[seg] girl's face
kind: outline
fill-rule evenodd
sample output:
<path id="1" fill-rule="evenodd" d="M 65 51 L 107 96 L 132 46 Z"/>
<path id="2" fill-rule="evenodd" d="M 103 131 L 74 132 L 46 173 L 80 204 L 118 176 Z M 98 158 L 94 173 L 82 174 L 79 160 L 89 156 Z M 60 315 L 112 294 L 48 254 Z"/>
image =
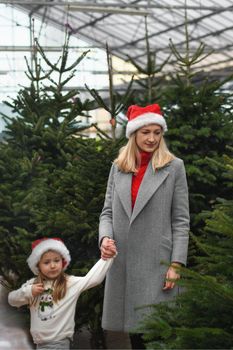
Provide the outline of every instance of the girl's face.
<path id="1" fill-rule="evenodd" d="M 39 262 L 38 266 L 40 271 L 46 278 L 51 279 L 55 279 L 59 276 L 63 269 L 63 261 L 62 256 L 58 253 L 54 251 L 51 250 L 43 254 Z"/>
<path id="2" fill-rule="evenodd" d="M 141 128 L 136 131 L 136 143 L 140 150 L 146 152 L 154 152 L 159 146 L 160 141 L 162 136 L 162 127 L 156 124 L 151 124 L 145 126 Z"/>

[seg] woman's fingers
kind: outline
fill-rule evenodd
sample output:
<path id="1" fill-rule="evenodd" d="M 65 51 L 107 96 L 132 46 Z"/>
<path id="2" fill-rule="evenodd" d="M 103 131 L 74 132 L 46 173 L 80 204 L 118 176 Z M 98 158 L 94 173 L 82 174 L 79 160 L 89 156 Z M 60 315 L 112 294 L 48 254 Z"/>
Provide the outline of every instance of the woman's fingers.
<path id="1" fill-rule="evenodd" d="M 166 276 L 165 284 L 164 285 L 163 290 L 167 290 L 172 289 L 175 287 L 175 281 L 179 279 L 180 278 L 180 274 L 176 272 L 176 270 L 175 268 L 171 266 L 168 270 Z"/>
<path id="2" fill-rule="evenodd" d="M 175 283 L 170 281 L 166 281 L 164 286 L 163 289 L 164 290 L 166 290 L 173 289 L 175 285 Z"/>
<path id="3" fill-rule="evenodd" d="M 115 246 L 115 241 L 109 238 L 104 238 L 104 239 L 101 246 L 100 251 L 101 249 L 101 257 L 102 259 L 106 259 L 114 257 L 117 253 L 116 244 Z"/>

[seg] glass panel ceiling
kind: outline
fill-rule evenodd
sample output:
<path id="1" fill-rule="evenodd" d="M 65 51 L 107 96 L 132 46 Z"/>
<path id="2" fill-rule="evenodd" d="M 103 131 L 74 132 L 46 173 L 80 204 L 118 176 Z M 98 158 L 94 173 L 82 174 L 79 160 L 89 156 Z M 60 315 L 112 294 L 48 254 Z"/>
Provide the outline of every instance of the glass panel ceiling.
<path id="1" fill-rule="evenodd" d="M 52 1 L 42 0 L 0 0 L 0 21 L 1 34 L 0 38 L 1 80 L 5 83 L 1 85 L 0 98 L 8 91 L 10 93 L 14 91 L 16 83 L 23 82 L 21 75 L 25 67 L 23 55 L 31 56 L 29 51 L 21 52 L 19 46 L 31 46 L 29 18 L 35 18 L 35 31 L 40 40 L 41 44 L 48 46 L 48 55 L 53 57 L 59 53 L 49 52 L 49 47 L 62 45 L 64 37 L 64 30 L 68 26 L 72 34 L 72 39 L 70 43 L 72 56 L 77 58 L 77 53 L 90 46 L 91 50 L 90 58 L 83 61 L 77 80 L 72 83 L 76 86 L 83 86 L 85 82 L 92 87 L 100 88 L 107 85 L 105 52 L 101 50 L 105 48 L 107 42 L 113 54 L 125 61 L 129 55 L 141 65 L 145 63 L 146 59 L 145 24 L 145 14 L 147 14 L 148 32 L 151 49 L 157 52 L 157 63 L 161 64 L 170 54 L 169 43 L 170 38 L 181 53 L 185 52 L 185 1 L 181 0 L 148 1 L 138 0 L 112 0 L 78 1 L 56 0 Z M 224 78 L 233 72 L 233 22 L 232 18 L 233 0 L 195 0 L 187 0 L 187 7 L 188 28 L 190 39 L 190 48 L 193 53 L 201 42 L 205 43 L 207 53 L 214 48 L 214 53 L 199 64 L 198 68 L 218 78 Z M 117 60 L 117 70 L 130 72 L 130 66 Z M 170 63 L 164 68 L 168 71 L 174 71 L 173 57 Z M 25 13 L 19 13 L 16 9 L 21 9 Z M 8 45 L 8 51 L 3 48 Z"/>
<path id="2" fill-rule="evenodd" d="M 14 97 L 21 86 L 28 86 L 29 81 L 25 74 L 26 67 L 25 56 L 30 63 L 31 55 L 31 37 L 30 24 L 28 14 L 23 12 L 15 8 L 8 7 L 0 3 L 0 26 L 1 30 L 0 41 L 0 102 L 9 96 Z M 84 84 L 100 88 L 107 85 L 106 66 L 106 54 L 104 50 L 92 46 L 87 58 L 79 64 L 77 73 L 70 85 L 75 87 L 79 86 L 84 87 Z M 42 21 L 37 17 L 33 22 L 34 32 L 40 43 L 46 49 L 46 55 L 54 64 L 60 55 L 62 45 L 64 44 L 64 32 L 60 28 L 49 25 L 49 21 Z M 82 52 L 88 50 L 90 45 L 74 36 L 72 36 L 70 42 L 70 62 L 74 62 Z M 49 68 L 44 65 L 46 71 Z"/>

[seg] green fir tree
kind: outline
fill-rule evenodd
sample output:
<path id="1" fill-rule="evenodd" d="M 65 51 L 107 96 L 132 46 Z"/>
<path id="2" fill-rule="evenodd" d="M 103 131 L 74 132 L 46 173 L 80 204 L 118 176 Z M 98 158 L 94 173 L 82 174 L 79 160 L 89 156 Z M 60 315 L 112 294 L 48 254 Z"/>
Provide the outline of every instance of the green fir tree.
<path id="1" fill-rule="evenodd" d="M 73 136 L 81 129 L 76 119 L 79 115 L 83 115 L 83 111 L 92 108 L 89 101 L 82 103 L 77 97 L 78 91 L 74 89 L 67 93 L 63 93 L 63 88 L 75 73 L 74 67 L 85 57 L 86 53 L 80 57 L 69 68 L 67 64 L 68 54 L 68 37 L 67 37 L 61 59 L 57 64 L 53 64 L 46 60 L 50 67 L 49 73 L 44 73 L 41 67 L 38 56 L 39 52 L 45 58 L 42 48 L 37 44 L 33 60 L 34 66 L 32 70 L 29 66 L 27 74 L 30 79 L 30 86 L 20 90 L 16 99 L 11 102 L 6 102 L 17 115 L 11 118 L 4 116 L 7 123 L 6 134 L 6 141 L 1 143 L 1 154 L 0 158 L 2 179 L 1 186 L 1 237 L 0 235 L 2 254 L 0 258 L 6 262 L 1 265 L 2 274 L 9 279 L 9 267 L 19 278 L 25 270 L 22 265 L 25 251 L 30 251 L 30 242 L 35 237 L 47 234 L 39 230 L 38 225 L 34 222 L 32 214 L 33 208 L 33 197 L 42 189 L 50 187 L 52 177 L 55 170 L 64 168 L 76 155 L 77 142 Z M 8 248 L 13 258 L 7 266 L 8 259 L 6 257 L 9 253 Z M 51 78 L 52 73 L 57 73 L 57 81 Z M 42 84 L 46 78 L 50 82 L 49 86 Z M 44 190 L 44 198 L 48 194 Z M 55 235 L 51 231 L 49 235 Z M 63 76 L 68 73 L 68 77 Z"/>
<path id="2" fill-rule="evenodd" d="M 205 234 L 198 242 L 203 253 L 198 259 L 198 264 L 194 270 L 183 269 L 181 272 L 183 277 L 180 282 L 180 286 L 185 287 L 184 291 L 174 302 L 168 303 L 163 303 L 154 307 L 154 312 L 145 322 L 143 330 L 144 331 L 148 349 L 233 349 L 233 272 L 232 268 L 233 260 L 233 200 L 218 199 L 218 204 L 215 205 L 212 212 L 204 213 L 206 219 Z M 224 171 L 224 176 L 226 180 L 225 185 L 228 191 L 232 191 L 233 169 L 233 157 L 225 156 L 223 160 L 223 164 L 219 165 Z"/>
<path id="3" fill-rule="evenodd" d="M 191 228 L 197 230 L 198 226 L 202 227 L 198 214 L 203 210 L 210 209 L 212 204 L 216 197 L 221 196 L 226 197 L 227 193 L 222 183 L 223 179 L 219 163 L 220 158 L 226 151 L 226 145 L 232 145 L 233 124 L 232 121 L 232 103 L 231 94 L 223 91 L 222 88 L 226 81 L 233 79 L 230 77 L 222 81 L 214 81 L 207 77 L 203 78 L 195 67 L 201 61 L 212 53 L 205 54 L 205 46 L 201 43 L 193 54 L 190 49 L 190 38 L 188 33 L 187 18 L 185 27 L 186 37 L 186 52 L 182 56 L 171 40 L 171 49 L 176 59 L 176 74 L 171 76 L 170 86 L 165 89 L 161 101 L 168 124 L 168 132 L 166 135 L 169 147 L 176 156 L 183 159 L 186 167 L 190 196 Z M 214 159 L 218 162 L 209 162 L 208 158 Z"/>
<path id="4" fill-rule="evenodd" d="M 168 131 L 165 135 L 169 148 L 176 156 L 184 160 L 187 173 L 190 197 L 191 228 L 199 235 L 204 223 L 198 214 L 203 210 L 209 210 L 216 197 L 221 196 L 225 197 L 228 195 L 222 183 L 223 179 L 218 160 L 226 151 L 226 145 L 232 145 L 233 124 L 232 119 L 232 93 L 224 91 L 223 86 L 233 76 L 221 81 L 215 81 L 197 70 L 198 63 L 206 59 L 212 52 L 205 53 L 206 47 L 202 42 L 194 52 L 190 48 L 190 36 L 188 32 L 188 17 L 185 13 L 185 51 L 182 55 L 171 40 L 170 46 L 172 57 L 168 57 L 166 61 L 159 67 L 156 63 L 156 52 L 150 48 L 148 31 L 146 25 L 145 37 L 147 50 L 146 54 L 147 60 L 145 67 L 140 65 L 130 58 L 130 62 L 136 67 L 139 75 L 144 75 L 145 79 L 135 79 L 135 83 L 140 84 L 141 90 L 131 97 L 130 102 L 144 106 L 150 103 L 159 103 L 162 107 L 168 126 Z M 162 75 L 162 81 L 160 81 L 163 67 L 166 63 L 173 64 L 174 70 L 173 74 Z M 190 245 L 190 259 L 197 253 L 195 245 Z M 208 158 L 214 159 L 218 162 L 209 162 Z"/>
<path id="5" fill-rule="evenodd" d="M 163 68 L 169 61 L 171 54 L 159 65 L 157 63 L 157 54 L 156 49 L 152 48 L 149 40 L 149 36 L 147 22 L 147 18 L 145 18 L 145 34 L 146 50 L 145 54 L 146 58 L 146 64 L 143 66 L 137 63 L 133 58 L 128 55 L 128 59 L 131 64 L 136 68 L 137 72 L 134 80 L 135 84 L 139 86 L 139 88 L 135 94 L 131 98 L 131 104 L 135 103 L 141 105 L 145 105 L 154 103 L 159 101 L 165 87 L 165 81 L 166 74 L 162 72 Z"/>
<path id="6" fill-rule="evenodd" d="M 86 87 L 97 103 L 98 107 L 105 109 L 110 115 L 111 133 L 111 137 L 99 129 L 97 125 L 95 126 L 99 132 L 99 136 L 110 139 L 114 141 L 116 140 L 116 130 L 118 121 L 117 117 L 120 112 L 124 110 L 131 97 L 133 92 L 131 88 L 132 88 L 133 80 L 134 77 L 132 76 L 130 83 L 129 83 L 125 92 L 122 96 L 114 88 L 114 71 L 112 65 L 112 56 L 109 49 L 108 45 L 106 45 L 106 51 L 108 68 L 109 88 L 109 99 L 104 100 L 100 95 L 95 89 L 90 89 L 86 84 Z"/>
<path id="7" fill-rule="evenodd" d="M 35 239 L 42 237 L 61 237 L 71 251 L 72 259 L 68 274 L 84 275 L 99 258 L 100 254 L 98 247 L 98 227 L 99 215 L 103 205 L 105 190 L 109 169 L 119 147 L 118 141 L 113 144 L 108 138 L 103 140 L 87 139 L 82 135 L 82 116 L 88 117 L 88 111 L 94 108 L 94 102 L 87 100 L 83 102 L 79 98 L 77 89 L 66 91 L 65 87 L 74 76 L 76 67 L 85 56 L 87 52 L 80 56 L 73 64 L 69 65 L 68 54 L 69 37 L 67 37 L 61 57 L 55 65 L 49 61 L 40 45 L 36 42 L 36 49 L 32 68 L 28 65 L 27 74 L 30 80 L 30 86 L 20 90 L 16 99 L 7 104 L 18 114 L 11 118 L 7 118 L 6 139 L 0 143 L 0 172 L 2 180 L 0 186 L 0 258 L 2 262 L 0 266 L 0 273 L 11 286 L 15 288 L 31 276 L 31 272 L 27 266 L 26 260 L 31 249 L 31 242 Z M 78 305 L 77 329 L 86 324 L 92 335 L 92 348 L 104 347 L 104 339 L 100 324 L 102 308 L 103 286 L 84 293 Z M 49 68 L 49 74 L 43 71 L 40 60 L 46 63 Z"/>

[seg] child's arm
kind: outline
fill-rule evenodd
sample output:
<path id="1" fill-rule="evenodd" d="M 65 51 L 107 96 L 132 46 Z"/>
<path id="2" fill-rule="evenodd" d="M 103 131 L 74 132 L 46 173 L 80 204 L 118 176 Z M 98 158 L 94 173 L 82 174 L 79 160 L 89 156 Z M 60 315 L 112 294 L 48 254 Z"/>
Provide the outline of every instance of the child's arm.
<path id="1" fill-rule="evenodd" d="M 20 306 L 29 304 L 30 301 L 33 297 L 32 290 L 33 284 L 33 280 L 29 280 L 24 284 L 17 290 L 10 292 L 8 296 L 8 301 L 11 306 L 13 306 L 20 307 Z"/>
<path id="2" fill-rule="evenodd" d="M 107 272 L 111 266 L 113 262 L 114 258 L 113 258 L 106 260 L 100 259 L 91 269 L 86 275 L 84 278 L 83 276 L 80 282 L 81 284 L 81 291 L 83 291 L 91 288 L 99 284 L 103 281 L 105 277 Z"/>

